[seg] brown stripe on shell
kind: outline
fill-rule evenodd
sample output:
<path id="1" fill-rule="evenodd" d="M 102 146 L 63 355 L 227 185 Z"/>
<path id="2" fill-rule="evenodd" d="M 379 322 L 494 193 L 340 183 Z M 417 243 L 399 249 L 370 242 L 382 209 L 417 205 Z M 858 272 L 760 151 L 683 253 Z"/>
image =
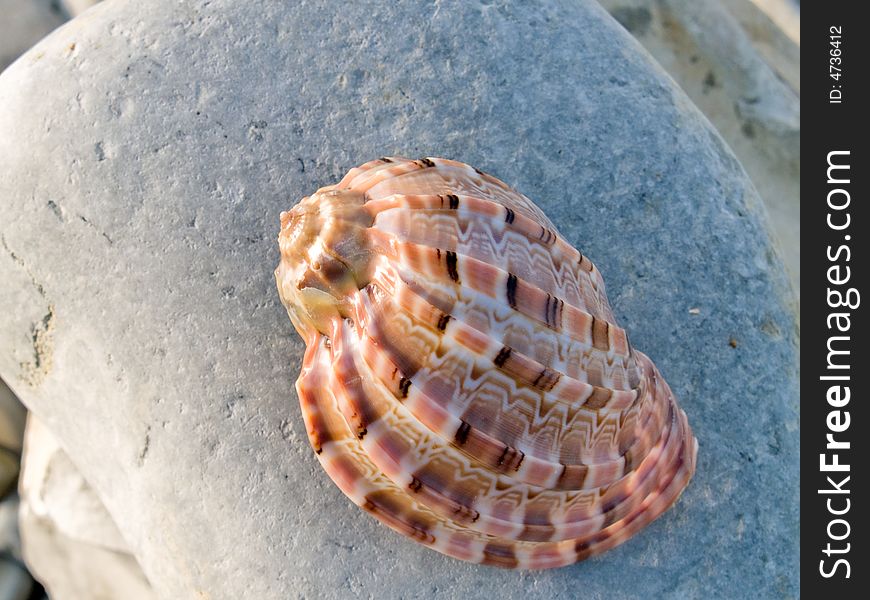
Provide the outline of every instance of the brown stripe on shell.
<path id="1" fill-rule="evenodd" d="M 508 568 L 516 568 L 519 563 L 512 545 L 507 543 L 490 542 L 484 549 L 484 564 L 488 564 Z"/>
<path id="2" fill-rule="evenodd" d="M 402 341 L 386 336 L 377 337 L 378 344 L 382 346 L 388 351 L 395 361 L 398 372 L 402 374 L 402 379 L 411 380 L 416 372 L 421 368 L 421 361 L 424 357 L 414 355 L 403 352 L 404 348 L 395 346 L 395 343 Z M 376 290 L 376 287 L 368 286 L 364 292 L 374 299 L 373 295 Z"/>
<path id="3" fill-rule="evenodd" d="M 457 268 L 458 260 L 457 254 L 452 251 L 446 251 L 446 266 L 448 274 L 451 280 L 458 283 L 459 281 L 459 276 Z"/>
<path id="4" fill-rule="evenodd" d="M 613 393 L 611 390 L 599 387 L 595 387 L 592 395 L 588 398 L 584 404 L 585 407 L 591 410 L 599 410 L 605 407 L 611 398 Z"/>
<path id="5" fill-rule="evenodd" d="M 502 367 L 508 359 L 512 351 L 511 347 L 502 347 L 502 348 L 493 360 L 494 364 L 498 367 Z"/>
<path id="6" fill-rule="evenodd" d="M 486 465 L 496 469 L 498 473 L 502 473 L 510 475 L 517 472 L 522 465 L 526 456 L 524 452 L 515 448 L 509 446 L 505 446 L 503 451 L 495 461 L 495 465 L 490 464 Z"/>
<path id="7" fill-rule="evenodd" d="M 541 232 L 539 238 L 543 244 L 547 245 L 551 245 L 556 242 L 557 237 L 555 233 L 551 229 L 541 226 Z"/>
<path id="8" fill-rule="evenodd" d="M 516 295 L 518 282 L 518 278 L 514 274 L 509 274 L 508 277 L 506 287 L 506 296 L 508 303 L 511 307 L 515 309 L 517 308 Z"/>
<path id="9" fill-rule="evenodd" d="M 409 537 L 422 543 L 431 544 L 436 541 L 430 531 L 432 524 L 416 515 L 404 515 L 401 505 L 395 502 L 392 496 L 382 493 L 375 492 L 366 496 L 363 509 L 371 513 L 380 519 L 388 521 L 401 530 Z"/>
<path id="10" fill-rule="evenodd" d="M 562 374 L 557 371 L 548 368 L 544 368 L 532 383 L 533 386 L 546 391 L 551 391 L 558 383 L 562 375 Z"/>
<path id="11" fill-rule="evenodd" d="M 564 300 L 556 297 L 548 293 L 545 308 L 545 321 L 551 329 L 561 329 L 561 314 L 564 308 Z"/>
<path id="12" fill-rule="evenodd" d="M 594 268 L 593 263 L 586 257 L 581 254 L 578 260 L 578 265 L 580 267 L 588 272 L 592 272 Z"/>
<path id="13" fill-rule="evenodd" d="M 551 525 L 538 525 L 532 526 L 526 525 L 518 536 L 519 539 L 532 542 L 544 542 L 552 540 L 557 528 Z"/>
<path id="14" fill-rule="evenodd" d="M 572 465 L 562 464 L 563 469 L 555 485 L 556 489 L 570 490 L 583 488 L 584 481 L 588 472 L 588 467 L 584 465 Z"/>
<path id="15" fill-rule="evenodd" d="M 455 442 L 460 446 L 465 444 L 471 431 L 471 426 L 466 422 L 462 420 L 462 424 L 456 432 L 455 437 Z"/>
<path id="16" fill-rule="evenodd" d="M 604 351 L 608 351 L 610 347 L 608 334 L 609 328 L 609 324 L 608 322 L 593 318 L 592 323 L 592 341 L 595 348 Z"/>

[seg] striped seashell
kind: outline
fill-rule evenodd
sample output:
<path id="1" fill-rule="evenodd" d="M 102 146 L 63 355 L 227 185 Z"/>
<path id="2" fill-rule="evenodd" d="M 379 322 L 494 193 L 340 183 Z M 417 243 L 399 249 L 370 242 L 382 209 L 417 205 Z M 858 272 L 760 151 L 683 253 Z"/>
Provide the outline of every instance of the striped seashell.
<path id="1" fill-rule="evenodd" d="M 443 159 L 382 158 L 352 169 L 338 185 L 324 187 L 281 216 L 280 263 L 275 273 L 279 291 L 293 324 L 308 345 L 297 389 L 309 438 L 323 468 L 352 501 L 390 527 L 440 552 L 469 561 L 514 568 L 542 569 L 570 564 L 620 544 L 664 512 L 679 496 L 694 472 L 697 446 L 685 416 L 653 363 L 630 345 L 625 331 L 616 325 L 598 269 L 564 239 L 536 205 L 500 181 L 462 163 Z"/>

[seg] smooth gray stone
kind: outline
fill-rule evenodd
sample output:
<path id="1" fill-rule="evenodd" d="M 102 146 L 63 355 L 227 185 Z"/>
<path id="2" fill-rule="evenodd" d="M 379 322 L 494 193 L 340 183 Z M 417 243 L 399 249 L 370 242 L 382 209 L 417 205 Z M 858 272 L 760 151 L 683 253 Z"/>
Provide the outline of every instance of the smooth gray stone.
<path id="1" fill-rule="evenodd" d="M 668 72 L 715 127 L 743 165 L 768 210 L 775 238 L 781 248 L 786 269 L 796 293 L 800 294 L 800 77 L 799 8 L 784 0 L 599 0 L 612 16 L 627 28 Z"/>
<path id="2" fill-rule="evenodd" d="M 798 401 L 795 315 L 780 261 L 772 247 L 759 200 L 741 168 L 709 124 L 631 37 L 594 2 L 468 3 L 190 2 L 156 1 L 102 3 L 54 33 L 0 78 L 0 315 L 0 374 L 50 429 L 106 505 L 158 593 L 171 598 L 304 597 L 582 597 L 593 598 L 777 597 L 798 595 Z M 307 442 L 293 386 L 303 349 L 277 297 L 273 277 L 279 212 L 363 161 L 387 154 L 454 157 L 498 176 L 540 203 L 564 235 L 602 268 L 616 313 L 637 347 L 652 356 L 680 399 L 700 442 L 698 472 L 678 505 L 622 547 L 582 564 L 546 572 L 508 572 L 449 559 L 396 535 L 353 506 L 323 474 Z"/>

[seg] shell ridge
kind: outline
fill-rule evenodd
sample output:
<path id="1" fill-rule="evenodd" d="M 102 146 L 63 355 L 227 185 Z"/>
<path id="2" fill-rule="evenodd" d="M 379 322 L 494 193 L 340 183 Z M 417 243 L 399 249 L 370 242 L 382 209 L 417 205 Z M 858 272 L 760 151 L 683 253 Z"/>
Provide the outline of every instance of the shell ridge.
<path id="1" fill-rule="evenodd" d="M 537 520 L 545 522 L 537 524 L 522 522 L 522 531 L 517 533 L 509 520 L 499 519 L 468 506 L 458 505 L 469 516 L 476 514 L 472 519 L 472 528 L 483 533 L 504 533 L 512 532 L 516 535 L 524 535 L 536 540 L 551 539 L 556 532 L 554 527 L 559 526 L 563 528 L 561 534 L 565 539 L 595 530 L 602 519 L 614 521 L 628 513 L 647 496 L 648 489 L 643 489 L 640 494 L 623 493 L 619 500 L 604 505 L 601 513 L 590 512 L 581 519 L 569 521 L 551 522 L 546 518 Z M 342 326 L 341 331 L 337 332 L 333 338 L 332 379 L 339 379 L 347 373 L 336 367 L 346 359 L 354 363 L 352 356 L 348 359 L 346 354 L 345 345 L 352 340 L 348 326 Z M 367 451 L 379 471 L 386 473 L 388 478 L 398 485 L 397 479 L 410 479 L 417 482 L 415 492 L 420 492 L 425 475 L 416 474 L 412 476 L 395 468 L 389 469 L 385 468 L 385 461 L 376 459 L 384 455 Z M 458 500 L 438 494 L 440 500 L 446 499 L 448 503 L 436 506 L 423 502 L 426 506 L 443 516 L 456 516 Z M 354 383 L 364 381 L 365 375 L 355 373 L 350 377 L 345 377 L 341 384 L 342 388 L 346 388 L 349 382 Z M 640 469 L 629 476 L 629 480 L 640 478 L 644 481 L 655 481 L 650 468 L 642 479 Z M 371 442 L 372 437 L 356 435 L 362 445 Z M 468 464 L 471 469 L 469 473 L 471 476 L 481 471 Z M 354 430 L 353 422 L 347 421 L 348 428 Z M 368 427 L 374 423 L 373 419 L 364 424 Z M 654 466 L 662 464 L 654 461 Z"/>
<path id="2" fill-rule="evenodd" d="M 643 440 L 643 438 L 635 438 L 639 442 L 621 450 L 621 454 L 612 460 L 605 463 L 591 464 L 587 466 L 595 467 L 602 471 L 612 470 L 613 468 L 620 469 L 625 462 L 624 455 L 630 451 L 635 451 L 637 460 L 642 460 L 648 451 L 648 447 L 637 448 Z M 414 414 L 428 425 L 431 425 L 431 421 L 427 417 L 426 413 L 418 410 Z M 533 452 L 530 454 L 528 448 L 524 449 L 522 445 L 517 445 L 516 448 L 523 452 L 524 457 L 532 456 L 536 458 Z M 377 315 L 382 314 L 379 310 L 373 307 L 367 307 L 366 312 L 371 315 Z M 454 413 L 450 413 L 454 418 L 454 428 L 457 422 L 465 423 L 465 421 L 460 421 L 461 416 Z M 371 325 L 375 326 L 383 320 L 375 318 L 371 320 Z M 562 464 L 557 464 L 550 463 L 552 469 L 562 468 Z M 381 349 L 388 350 L 390 346 L 389 344 L 380 344 Z M 448 437 L 448 433 L 442 430 L 437 432 L 444 437 Z M 386 314 L 393 315 L 398 311 L 390 310 Z M 412 369 L 415 374 L 419 369 L 416 365 Z M 415 388 L 421 388 L 420 383 L 418 379 Z M 388 299 L 393 296 L 386 294 L 383 296 Z M 373 339 L 379 338 L 378 334 L 374 333 Z M 408 376 L 408 371 L 403 371 L 403 376 Z M 401 352 L 395 351 L 398 356 L 404 355 Z M 417 392 L 425 396 L 425 390 Z M 653 417 L 649 417 L 648 421 Z"/>
<path id="3" fill-rule="evenodd" d="M 634 356 L 620 356 L 616 354 L 605 359 L 598 359 L 599 351 L 592 344 L 584 343 L 562 333 L 545 327 L 541 322 L 530 320 L 526 321 L 533 331 L 524 330 L 519 338 L 506 328 L 499 325 L 509 317 L 497 318 L 497 309 L 490 315 L 486 322 L 482 322 L 468 311 L 480 314 L 480 310 L 471 308 L 469 297 L 478 298 L 478 292 L 460 287 L 457 291 L 459 298 L 452 298 L 435 290 L 437 284 L 430 281 L 430 288 L 428 292 L 414 283 L 412 275 L 397 265 L 396 286 L 405 286 L 411 292 L 444 313 L 481 332 L 488 331 L 491 337 L 507 346 L 530 349 L 534 345 L 538 349 L 543 345 L 556 344 L 556 349 L 545 360 L 544 364 L 555 367 L 557 359 L 562 362 L 556 367 L 562 372 L 582 381 L 581 377 L 587 370 L 591 376 L 607 373 L 604 367 L 596 369 L 589 361 L 606 362 L 611 368 L 610 382 L 602 378 L 592 384 L 619 389 L 636 387 L 638 378 L 635 367 L 629 366 L 628 361 L 634 362 Z M 484 302 L 494 306 L 490 297 L 482 296 Z M 513 320 L 511 324 L 514 329 L 520 324 Z M 573 355 L 574 362 L 568 362 Z M 576 371 L 582 365 L 582 371 Z M 505 305 L 507 310 L 514 311 Z M 497 322 L 493 323 L 493 316 Z"/>
<path id="4" fill-rule="evenodd" d="M 497 231 L 512 231 L 537 246 L 546 249 L 551 253 L 556 253 L 560 263 L 570 264 L 575 267 L 578 280 L 585 281 L 604 298 L 604 282 L 599 270 L 575 248 L 555 229 L 549 229 L 542 226 L 539 221 L 524 215 L 518 215 L 510 208 L 496 201 L 469 195 L 457 195 L 456 208 L 450 209 L 450 204 L 445 204 L 444 194 L 432 195 L 395 193 L 377 200 L 370 200 L 367 206 L 373 216 L 386 215 L 385 213 L 406 211 L 411 212 L 417 211 L 428 212 L 442 216 L 462 217 L 467 221 L 474 219 L 491 219 L 490 226 Z"/>
<path id="5" fill-rule="evenodd" d="M 513 274 L 464 255 L 456 255 L 459 259 L 456 269 L 463 286 L 488 297 L 491 302 L 504 300 L 520 314 L 552 330 L 572 337 L 575 341 L 584 343 L 599 350 L 605 349 L 605 354 L 616 353 L 617 345 L 610 342 L 612 338 L 628 339 L 626 333 L 618 326 L 602 320 L 579 308 L 565 303 L 562 309 L 562 321 L 561 326 L 548 322 L 549 304 L 546 299 L 546 292 Z M 439 248 L 431 248 L 407 242 L 398 242 L 399 257 L 398 262 L 404 272 L 420 272 L 434 283 L 446 283 L 450 278 L 446 263 L 446 252 Z M 632 358 L 627 347 L 620 350 L 620 357 Z M 431 264 L 443 266 L 434 269 Z"/>
<path id="6" fill-rule="evenodd" d="M 395 221 L 388 221 L 383 217 L 385 213 L 380 213 L 376 219 L 375 227 L 396 235 L 397 239 L 445 251 L 454 251 L 461 257 L 471 258 L 484 263 L 507 262 L 506 269 L 538 288 L 548 288 L 554 291 L 553 295 L 556 299 L 606 320 L 613 320 L 609 308 L 605 305 L 599 292 L 579 273 L 587 273 L 576 268 L 572 262 L 564 261 L 554 264 L 551 252 L 513 231 L 506 231 L 496 234 L 469 226 L 452 215 L 438 215 L 444 219 L 434 219 L 427 226 L 413 222 L 406 224 L 394 213 Z M 559 302 L 552 305 L 552 315 L 547 322 L 558 323 Z"/>
<path id="7" fill-rule="evenodd" d="M 443 159 L 428 159 L 433 161 L 433 167 L 429 168 L 413 162 L 414 168 L 405 168 L 391 177 L 384 177 L 373 186 L 367 188 L 373 201 L 400 190 L 406 193 L 429 193 L 467 195 L 490 198 L 552 229 L 553 225 L 540 209 L 526 197 L 495 178 L 477 171 L 463 164 Z"/>
<path id="8" fill-rule="evenodd" d="M 486 362 L 487 358 L 491 359 L 494 365 L 528 387 L 551 393 L 559 386 L 554 395 L 561 400 L 573 406 L 581 400 L 588 403 L 590 397 L 605 396 L 604 404 L 598 402 L 592 410 L 599 411 L 606 407 L 608 411 L 622 410 L 631 406 L 639 393 L 639 380 L 632 390 L 606 389 L 604 385 L 590 383 L 575 379 L 563 371 L 537 361 L 533 358 L 512 350 L 511 346 L 504 346 L 502 340 L 494 340 L 485 333 L 465 323 L 454 315 L 448 315 L 429 303 L 409 287 L 399 285 L 399 278 L 395 278 L 385 289 L 385 297 L 391 304 L 390 315 L 400 310 L 413 319 L 415 327 L 428 327 L 435 339 L 441 338 L 441 343 L 464 348 Z M 445 321 L 445 317 L 452 319 L 454 324 L 447 330 L 450 320 Z M 512 370 L 514 363 L 518 365 Z"/>

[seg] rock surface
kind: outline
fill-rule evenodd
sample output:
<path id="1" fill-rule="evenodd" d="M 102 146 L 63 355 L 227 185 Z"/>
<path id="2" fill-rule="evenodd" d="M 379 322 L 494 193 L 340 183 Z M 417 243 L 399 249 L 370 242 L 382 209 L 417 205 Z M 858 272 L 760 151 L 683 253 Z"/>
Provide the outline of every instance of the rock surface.
<path id="1" fill-rule="evenodd" d="M 175 598 L 279 597 L 504 597 L 521 592 L 526 599 L 583 596 L 590 598 L 778 597 L 798 595 L 798 399 L 794 301 L 764 224 L 764 211 L 743 170 L 707 122 L 648 55 L 593 2 L 402 4 L 189 2 L 103 3 L 57 31 L 0 77 L 0 275 L 0 314 L 0 372 L 26 405 L 44 421 L 107 507 L 159 595 Z M 273 289 L 279 212 L 303 195 L 337 180 L 349 167 L 384 154 L 449 156 L 494 173 L 539 202 L 564 235 L 602 268 L 618 319 L 662 370 L 687 413 L 701 445 L 697 475 L 676 507 L 621 548 L 581 564 L 549 572 L 508 572 L 457 562 L 401 538 L 352 506 L 321 471 L 306 440 L 293 387 L 303 349 Z"/>
<path id="2" fill-rule="evenodd" d="M 645 0 L 600 0 L 601 4 L 627 29 L 634 35 L 679 84 L 716 127 L 743 164 L 765 203 L 795 291 L 800 294 L 800 64 L 799 11 L 786 0 L 662 0 L 656 3 Z"/>

